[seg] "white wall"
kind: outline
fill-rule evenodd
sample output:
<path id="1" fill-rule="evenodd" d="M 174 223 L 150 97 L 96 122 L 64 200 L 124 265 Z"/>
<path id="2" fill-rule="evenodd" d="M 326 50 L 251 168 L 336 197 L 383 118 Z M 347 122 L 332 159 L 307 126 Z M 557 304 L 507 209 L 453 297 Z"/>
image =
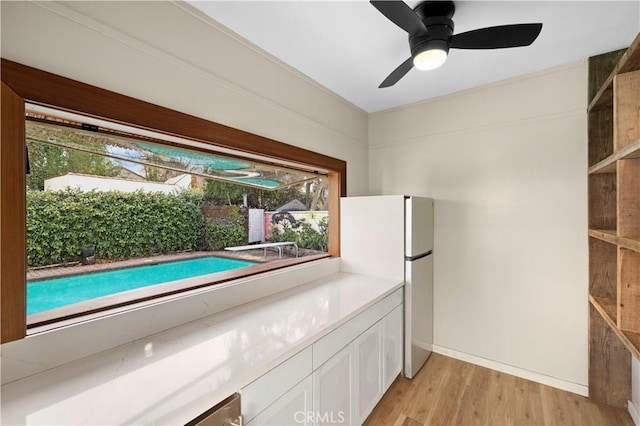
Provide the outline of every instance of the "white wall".
<path id="1" fill-rule="evenodd" d="M 166 2 L 68 2 L 63 5 L 55 2 L 11 2 L 1 1 L 1 54 L 4 58 L 163 106 L 345 160 L 348 165 L 348 194 L 365 194 L 368 190 L 367 114 L 247 43 L 185 4 Z M 269 275 L 259 291 L 250 290 L 234 302 L 234 297 L 218 297 L 222 302 L 214 304 L 186 296 L 174 302 L 149 307 L 51 332 L 35 335 L 23 340 L 2 345 L 2 382 L 8 382 L 213 313 L 272 291 L 279 291 L 336 270 L 336 262 L 326 262 L 315 266 L 306 266 Z M 218 294 L 213 290 L 207 297 Z"/>
<path id="2" fill-rule="evenodd" d="M 364 112 L 306 77 L 251 45 L 187 4 L 166 2 L 68 2 L 63 5 L 55 2 L 2 2 L 1 57 L 176 110 L 345 160 L 348 164 L 348 194 L 367 194 L 367 117 Z"/>
<path id="3" fill-rule="evenodd" d="M 477 89 L 437 100 L 370 116 L 368 130 L 366 114 L 184 5 L 152 2 L 40 2 L 2 2 L 1 53 L 5 58 L 234 127 L 346 160 L 348 164 L 348 195 L 405 193 L 436 198 L 435 271 L 435 343 L 443 350 L 517 368 L 576 385 L 580 392 L 587 384 L 586 137 L 586 66 L 581 63 Z"/>
<path id="4" fill-rule="evenodd" d="M 435 339 L 436 350 L 585 394 L 587 382 L 587 279 L 586 82 L 586 65 L 582 62 L 455 94 L 431 101 L 371 115 L 369 124 L 370 146 L 370 193 L 375 194 L 407 194 L 433 197 L 435 201 Z"/>

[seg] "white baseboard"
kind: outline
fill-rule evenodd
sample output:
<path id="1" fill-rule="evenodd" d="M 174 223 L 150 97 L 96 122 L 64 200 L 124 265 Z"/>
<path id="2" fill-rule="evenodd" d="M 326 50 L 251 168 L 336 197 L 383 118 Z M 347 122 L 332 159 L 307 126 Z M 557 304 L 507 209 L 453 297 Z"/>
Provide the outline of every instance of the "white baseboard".
<path id="1" fill-rule="evenodd" d="M 588 397 L 588 386 L 575 383 L 549 376 L 506 364 L 472 355 L 436 345 L 433 345 L 434 352 L 477 365 L 539 383 L 574 393 L 583 396 Z M 637 421 L 635 425 L 640 426 Z M 631 407 L 631 402 L 628 407 Z"/>
<path id="2" fill-rule="evenodd" d="M 640 410 L 635 405 L 632 401 L 628 401 L 628 411 L 633 421 L 636 426 L 640 426 Z"/>

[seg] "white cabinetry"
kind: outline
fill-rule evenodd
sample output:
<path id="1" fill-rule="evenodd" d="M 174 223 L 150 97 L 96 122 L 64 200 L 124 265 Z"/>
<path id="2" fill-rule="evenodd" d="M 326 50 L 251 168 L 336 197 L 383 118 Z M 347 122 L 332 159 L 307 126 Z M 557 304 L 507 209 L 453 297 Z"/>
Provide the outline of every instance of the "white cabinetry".
<path id="1" fill-rule="evenodd" d="M 382 362 L 383 357 L 381 341 L 382 341 L 382 320 L 378 322 L 357 338 L 354 342 L 354 347 L 356 358 L 356 375 L 357 391 L 354 397 L 356 418 L 358 419 L 358 423 L 362 423 L 371 412 L 384 393 L 382 386 L 383 367 Z"/>
<path id="2" fill-rule="evenodd" d="M 403 346 L 403 306 L 401 305 L 394 309 L 394 310 L 382 319 L 382 345 L 383 367 L 383 389 L 387 390 L 400 373 L 402 369 L 403 361 L 403 354 L 402 350 Z"/>
<path id="3" fill-rule="evenodd" d="M 274 426 L 293 425 L 310 426 L 313 424 L 315 413 L 313 409 L 312 393 L 313 387 L 312 377 L 308 376 L 303 381 L 299 383 L 287 392 L 261 413 L 245 425 L 250 426 Z"/>
<path id="4" fill-rule="evenodd" d="M 299 383 L 312 374 L 312 352 L 311 347 L 307 347 L 280 364 L 245 387 L 241 391 L 242 413 L 246 421 L 255 424 L 261 424 L 252 421 L 258 414 L 262 414 L 266 409 L 270 409 L 291 390 Z M 311 408 L 302 401 L 293 411 L 300 410 L 305 411 Z M 284 403 L 282 410 L 286 407 L 291 408 L 293 403 L 299 400 L 295 399 L 288 403 Z M 264 417 L 281 416 L 277 408 L 272 413 Z M 288 421 L 279 424 L 297 424 L 292 416 Z"/>
<path id="5" fill-rule="evenodd" d="M 336 354 L 313 373 L 315 425 L 340 424 L 349 425 L 354 424 L 354 395 L 356 390 L 355 375 L 355 355 L 353 343 L 349 345 Z"/>
<path id="6" fill-rule="evenodd" d="M 334 413 L 333 422 L 316 421 L 320 425 L 329 423 L 336 424 L 336 415 L 342 413 L 345 421 L 340 424 L 362 424 L 402 369 L 403 325 L 402 290 L 398 290 L 352 319 L 317 342 L 313 346 L 314 380 L 314 409 L 320 419 Z"/>
<path id="7" fill-rule="evenodd" d="M 349 425 L 362 424 L 400 372 L 402 366 L 403 294 L 400 289 L 386 297 L 282 363 L 242 389 L 242 410 L 248 425 Z"/>

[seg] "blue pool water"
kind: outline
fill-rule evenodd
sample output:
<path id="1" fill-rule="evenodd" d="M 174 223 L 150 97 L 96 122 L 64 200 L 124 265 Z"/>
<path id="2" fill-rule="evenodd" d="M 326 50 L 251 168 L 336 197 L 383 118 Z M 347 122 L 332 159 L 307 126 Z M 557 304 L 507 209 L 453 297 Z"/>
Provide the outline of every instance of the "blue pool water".
<path id="1" fill-rule="evenodd" d="M 206 257 L 201 258 L 133 267 L 122 269 L 27 282 L 27 315 L 33 314 L 68 305 L 125 291 L 186 278 L 250 266 L 256 264 L 252 262 L 215 257 Z"/>

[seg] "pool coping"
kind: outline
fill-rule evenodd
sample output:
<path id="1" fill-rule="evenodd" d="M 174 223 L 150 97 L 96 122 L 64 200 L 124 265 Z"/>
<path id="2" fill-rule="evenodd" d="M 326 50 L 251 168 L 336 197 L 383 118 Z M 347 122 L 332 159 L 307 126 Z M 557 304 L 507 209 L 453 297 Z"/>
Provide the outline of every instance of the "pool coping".
<path id="1" fill-rule="evenodd" d="M 108 269 L 35 279 L 27 283 L 27 317 L 93 300 L 109 298 L 118 295 L 117 300 L 133 291 L 166 284 L 178 283 L 199 277 L 212 277 L 217 273 L 259 265 L 258 262 L 215 256 L 195 256 L 186 258 L 160 261 L 149 260 L 140 265 L 124 266 Z M 157 272 L 159 267 L 161 272 Z"/>
<path id="2" fill-rule="evenodd" d="M 169 254 L 161 254 L 117 261 L 92 264 L 93 265 L 83 265 L 63 266 L 48 268 L 40 268 L 27 271 L 27 282 L 37 282 L 42 280 L 79 275 L 95 272 L 101 272 L 128 268 L 137 266 L 152 265 L 176 261 L 193 259 L 205 257 L 217 257 L 262 263 L 267 263 L 278 259 L 277 253 L 268 252 L 266 257 L 263 256 L 263 251 L 261 248 L 259 255 L 251 252 L 237 253 L 231 253 L 224 251 L 193 251 Z"/>
<path id="3" fill-rule="evenodd" d="M 279 258 L 277 253 L 273 253 L 264 261 L 245 267 L 187 278 L 125 291 L 56 308 L 27 316 L 27 335 L 80 322 L 138 307 L 170 300 L 182 293 L 186 294 L 191 291 L 201 291 L 209 287 L 227 283 L 241 278 L 245 278 L 266 272 L 321 259 L 329 256 L 329 253 L 311 254 L 303 257 Z M 171 258 L 175 261 L 180 260 L 187 260 L 205 257 L 222 257 L 236 260 L 247 260 L 248 253 L 243 254 L 242 259 L 238 256 L 221 255 L 217 252 L 194 252 L 189 256 L 163 256 L 164 259 Z M 126 266 L 119 262 L 117 267 L 102 269 L 101 272 L 115 270 L 130 267 L 141 266 L 168 262 L 159 262 L 151 263 L 147 262 L 137 263 L 147 258 L 138 258 L 136 263 L 131 263 Z M 73 275 L 65 274 L 60 274 L 47 278 L 60 278 Z M 277 263 L 276 267 L 264 269 L 267 263 Z M 80 274 L 89 274 L 85 267 Z M 245 272 L 241 275 L 237 274 L 240 269 Z M 262 255 L 263 249 L 258 250 Z"/>

